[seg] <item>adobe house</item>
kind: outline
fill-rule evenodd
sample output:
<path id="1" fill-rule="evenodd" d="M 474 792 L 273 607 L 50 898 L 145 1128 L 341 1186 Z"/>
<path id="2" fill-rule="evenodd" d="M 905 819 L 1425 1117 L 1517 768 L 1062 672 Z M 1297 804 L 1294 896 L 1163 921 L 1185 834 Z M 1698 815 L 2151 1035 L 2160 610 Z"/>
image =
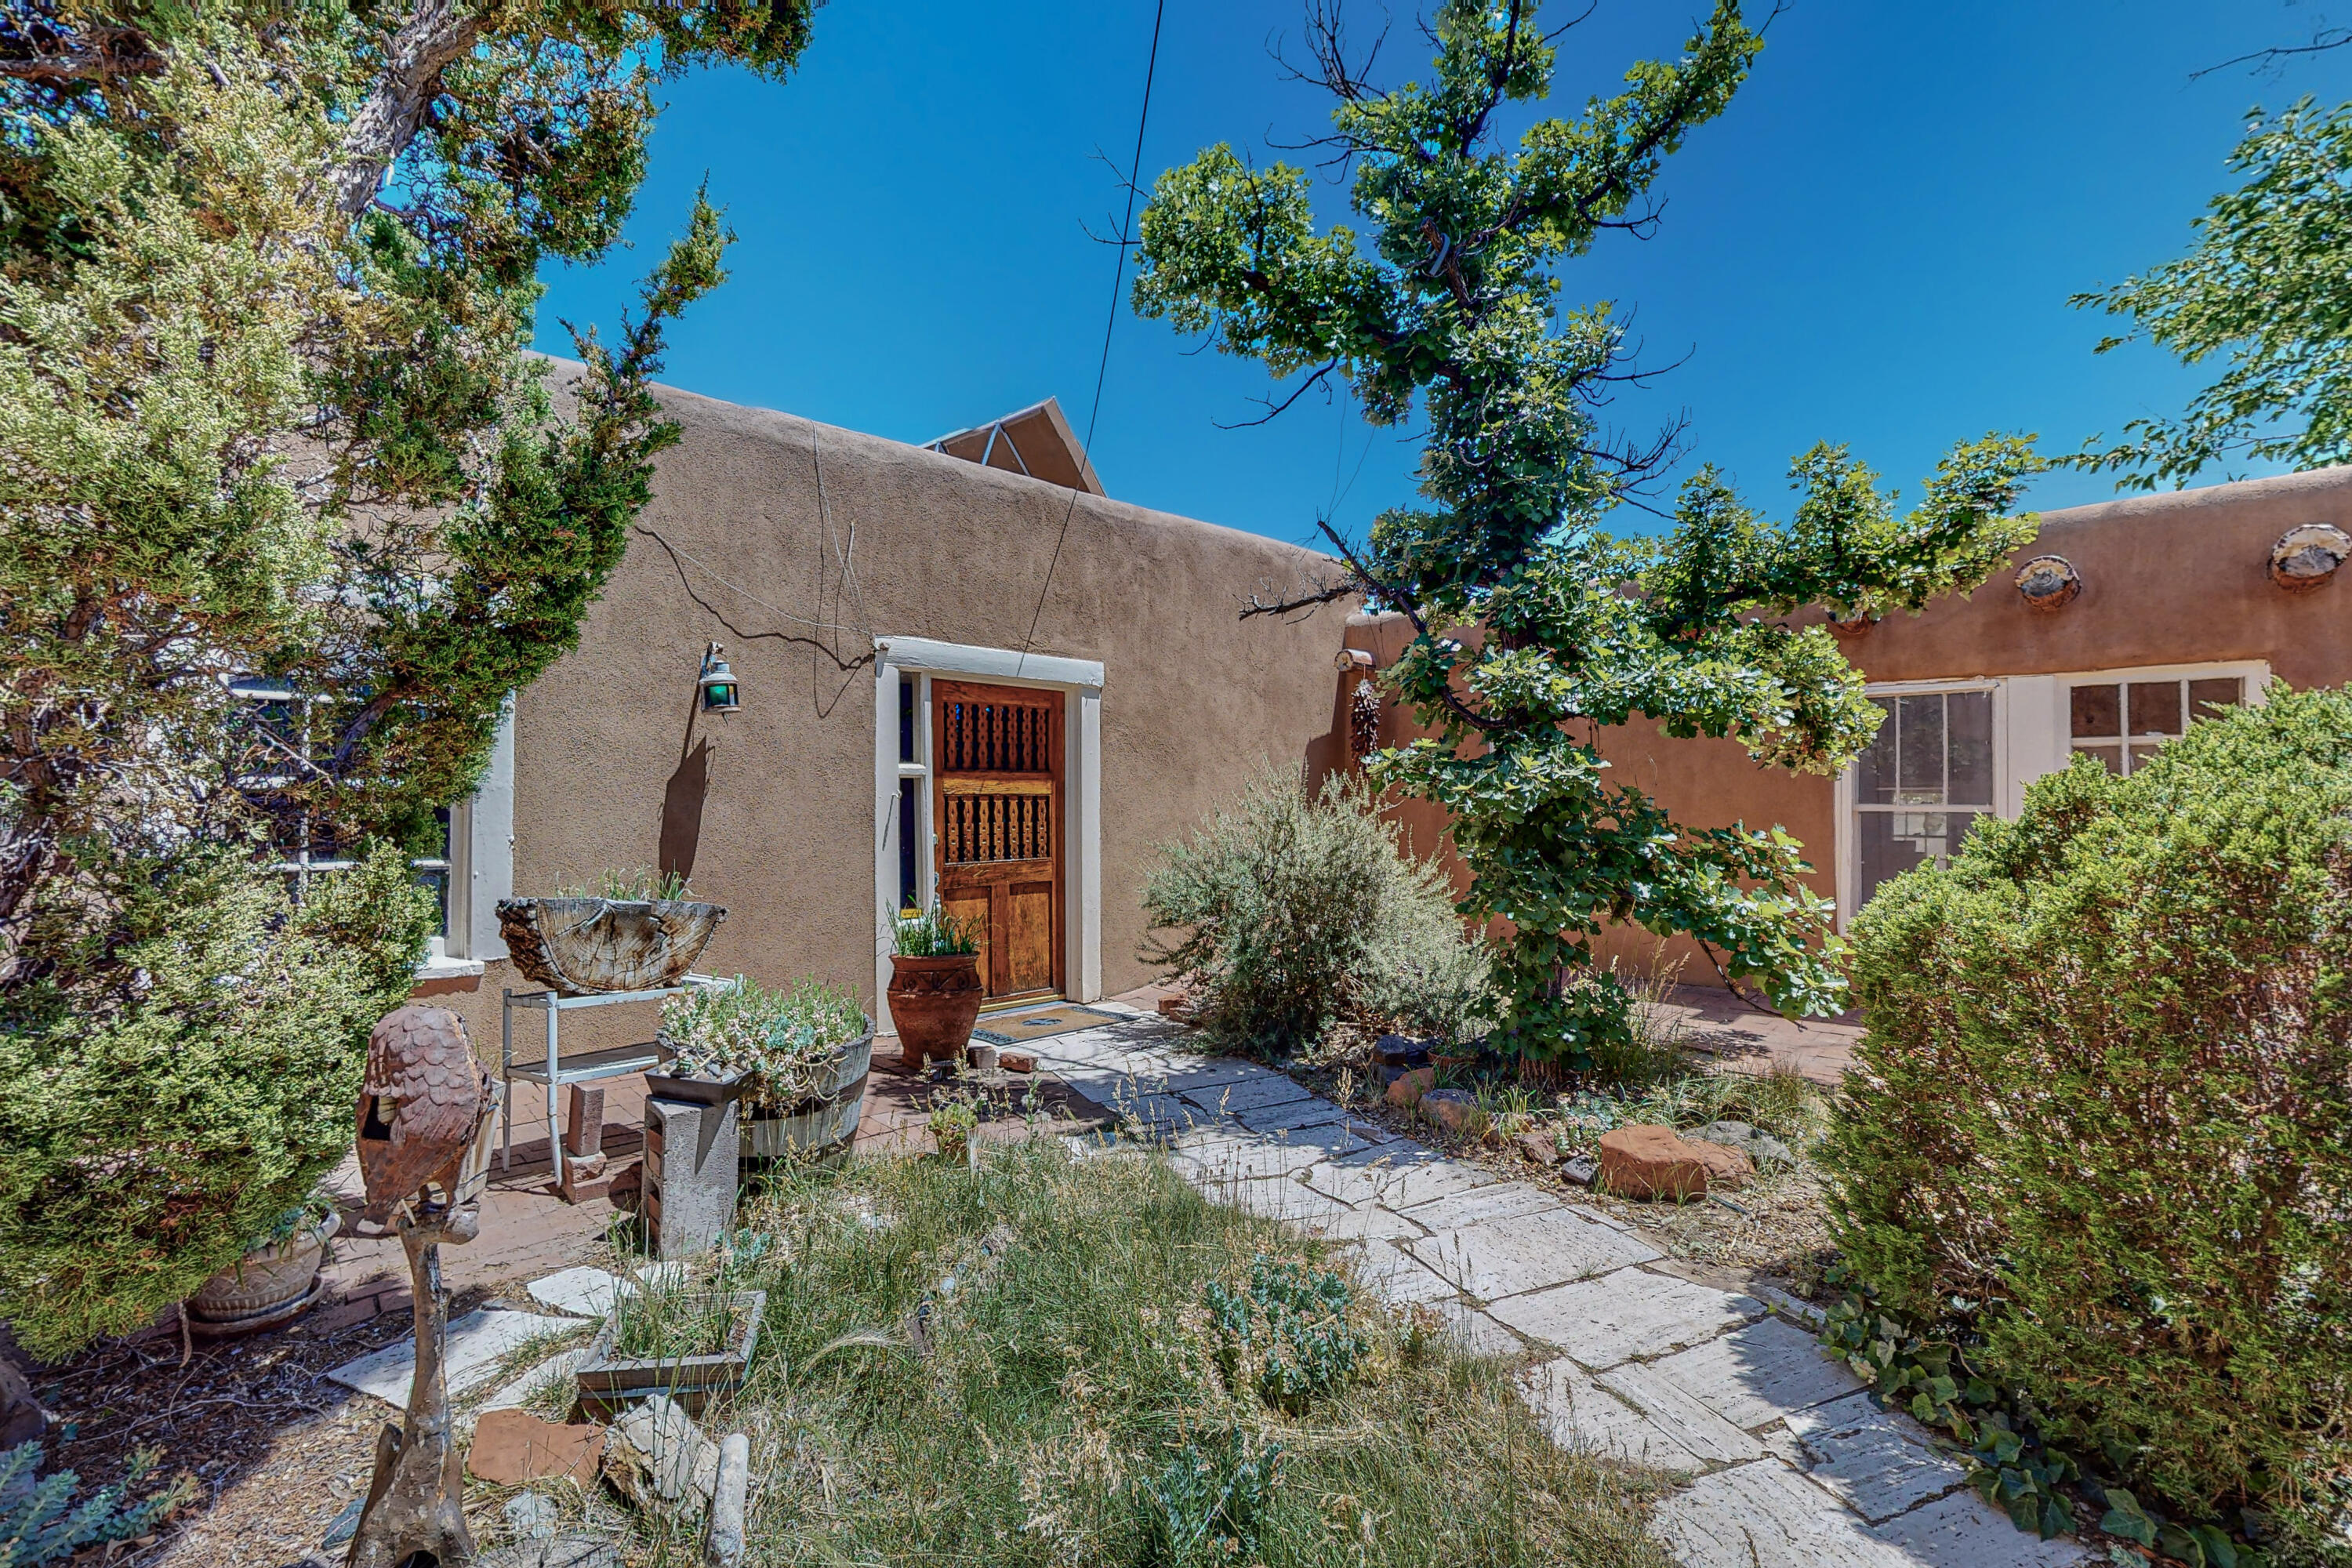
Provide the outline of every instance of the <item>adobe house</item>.
<path id="1" fill-rule="evenodd" d="M 446 928 L 420 990 L 461 1012 L 480 1051 L 497 1055 L 504 989 L 536 990 L 507 963 L 494 910 L 499 898 L 595 883 L 606 868 L 674 870 L 731 912 L 697 967 L 778 985 L 816 975 L 859 994 L 886 1031 L 890 912 L 931 899 L 989 921 L 992 996 L 1094 999 L 1143 984 L 1141 891 L 1158 845 L 1186 834 L 1264 765 L 1313 780 L 1348 756 L 1337 672 L 1348 606 L 1290 619 L 1237 617 L 1248 595 L 1330 564 L 1296 546 L 1111 500 L 1052 401 L 919 447 L 665 388 L 661 399 L 684 439 L 660 457 L 654 498 L 573 652 L 516 698 L 480 794 L 452 811 Z M 631 1006 L 566 1017 L 565 1055 L 649 1036 L 651 1009 Z M 705 707 L 703 676 L 720 661 L 737 691 L 732 711 Z M 518 1056 L 539 1056 L 518 1015 Z"/>
<path id="2" fill-rule="evenodd" d="M 1882 881 L 1927 861 L 1946 862 L 1978 815 L 2016 816 L 2026 784 L 2084 752 L 2126 773 L 2211 708 L 2262 700 L 2271 681 L 2299 689 L 2352 683 L 2352 569 L 2337 572 L 2352 544 L 2352 466 L 2129 499 L 2043 513 L 2038 539 L 1978 591 L 1843 634 L 1843 647 L 1887 717 L 1869 752 L 1840 777 L 1801 776 L 1759 765 L 1734 742 L 1665 738 L 1646 722 L 1602 732 L 1601 753 L 1685 823 L 1696 826 L 1781 825 L 1808 847 L 1816 891 L 1835 900 L 1842 931 Z M 1411 638 L 1402 617 L 1357 616 L 1349 624 L 1347 645 L 1384 668 Z M 1612 931 L 1599 950 L 1628 967 L 1647 967 L 1659 946 L 1646 932 Z M 1675 940 L 1662 953 L 1687 983 L 1717 984 L 1717 970 L 1691 942 Z M 1419 844 L 1436 844 L 1443 818 L 1417 801 L 1402 809 Z M 1410 738 L 1410 716 L 1390 707 L 1381 715 L 1381 743 Z"/>

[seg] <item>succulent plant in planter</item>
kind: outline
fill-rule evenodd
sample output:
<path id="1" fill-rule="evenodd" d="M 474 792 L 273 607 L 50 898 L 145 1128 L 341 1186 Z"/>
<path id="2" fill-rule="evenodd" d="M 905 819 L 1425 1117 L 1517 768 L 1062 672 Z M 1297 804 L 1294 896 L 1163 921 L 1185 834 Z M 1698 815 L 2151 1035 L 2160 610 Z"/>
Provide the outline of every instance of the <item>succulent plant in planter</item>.
<path id="1" fill-rule="evenodd" d="M 907 1067 L 919 1070 L 932 1059 L 961 1061 L 986 992 L 977 966 L 983 931 L 980 922 L 949 915 L 935 902 L 929 910 L 907 910 L 894 920 L 893 976 L 887 989 L 887 1003 Z"/>
<path id="2" fill-rule="evenodd" d="M 857 1126 L 871 1054 L 873 1025 L 855 998 L 818 980 L 804 980 L 788 991 L 763 987 L 740 974 L 731 983 L 698 988 L 664 1002 L 658 1043 L 674 1055 L 663 1071 L 646 1075 L 649 1092 L 709 1100 L 732 1097 L 743 1107 L 743 1152 L 748 1156 L 822 1155 L 847 1144 Z"/>

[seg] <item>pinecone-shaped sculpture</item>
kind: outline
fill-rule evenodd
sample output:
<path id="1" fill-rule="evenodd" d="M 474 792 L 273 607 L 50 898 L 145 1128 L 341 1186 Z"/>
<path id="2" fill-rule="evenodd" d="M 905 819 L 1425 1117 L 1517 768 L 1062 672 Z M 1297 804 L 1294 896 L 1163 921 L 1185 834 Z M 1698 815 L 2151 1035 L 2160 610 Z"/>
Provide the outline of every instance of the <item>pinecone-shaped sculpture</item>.
<path id="1" fill-rule="evenodd" d="M 358 1110 L 357 1150 L 366 1201 L 364 1217 L 381 1226 L 398 1205 L 429 1184 L 440 1186 L 445 1201 L 454 1197 L 466 1155 L 494 1102 L 492 1076 L 474 1058 L 461 1018 L 448 1009 L 411 1005 L 387 1015 L 371 1032 L 365 1079 Z"/>

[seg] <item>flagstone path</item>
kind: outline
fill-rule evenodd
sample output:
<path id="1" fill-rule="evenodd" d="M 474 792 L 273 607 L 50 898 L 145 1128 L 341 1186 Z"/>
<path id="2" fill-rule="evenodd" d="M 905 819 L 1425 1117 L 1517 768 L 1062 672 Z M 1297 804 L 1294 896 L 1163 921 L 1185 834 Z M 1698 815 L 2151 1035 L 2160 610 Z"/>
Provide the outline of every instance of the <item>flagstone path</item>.
<path id="1" fill-rule="evenodd" d="M 1665 1257 L 1622 1224 L 1546 1188 L 1509 1180 L 1358 1120 L 1271 1068 L 1194 1053 L 1182 1028 L 1137 1012 L 1137 1021 L 1036 1042 L 1052 1072 L 1083 1095 L 1124 1112 L 1171 1146 L 1177 1168 L 1209 1195 L 1348 1245 L 1368 1286 L 1393 1304 L 1429 1307 L 1471 1348 L 1529 1357 L 1523 1391 L 1559 1443 L 1607 1452 L 1685 1479 L 1655 1511 L 1654 1531 L 1686 1568 L 2052 1568 L 2092 1560 L 2075 1542 L 2036 1541 L 1973 1494 L 1961 1464 L 1934 1450 L 1914 1422 L 1879 1408 L 1859 1382 L 1815 1348 L 1816 1310 L 1792 1298 Z"/>

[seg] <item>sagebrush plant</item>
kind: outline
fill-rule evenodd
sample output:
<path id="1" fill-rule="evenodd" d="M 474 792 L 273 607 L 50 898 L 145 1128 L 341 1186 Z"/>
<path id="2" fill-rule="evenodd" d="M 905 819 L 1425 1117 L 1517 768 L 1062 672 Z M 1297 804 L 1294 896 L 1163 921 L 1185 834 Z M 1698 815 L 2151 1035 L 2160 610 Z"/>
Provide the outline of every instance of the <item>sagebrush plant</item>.
<path id="1" fill-rule="evenodd" d="M 753 1435 L 753 1536 L 774 1563 L 985 1563 L 1013 1568 L 1143 1568 L 1260 1563 L 1302 1568 L 1486 1568 L 1495 1563 L 1580 1563 L 1665 1568 L 1667 1554 L 1644 1534 L 1643 1507 L 1661 1483 L 1596 1457 L 1559 1448 L 1515 1391 L 1509 1364 L 1474 1358 L 1357 1291 L 1347 1301 L 1347 1323 L 1365 1345 L 1351 1374 L 1293 1415 L 1246 1378 L 1227 1384 L 1206 1289 L 1245 1291 L 1255 1259 L 1317 1271 L 1344 1268 L 1271 1221 L 1207 1201 L 1158 1156 L 1099 1149 L 1076 1159 L 1061 1138 L 992 1150 L 976 1170 L 910 1159 L 794 1173 L 745 1205 L 740 1223 L 777 1237 L 741 1281 L 770 1292 L 766 1322 L 745 1389 L 711 1419 Z M 675 1561 L 698 1560 L 699 1540 L 681 1530 Z"/>
<path id="2" fill-rule="evenodd" d="M 1153 933 L 1141 956 L 1194 988 L 1194 1020 L 1209 1037 L 1231 1047 L 1278 1052 L 1311 1043 L 1343 1016 L 1402 1025 L 1453 1039 L 1476 1026 L 1489 1009 L 1482 942 L 1465 931 L 1441 870 L 1403 852 L 1398 828 L 1381 819 L 1370 787 L 1352 775 L 1333 775 L 1310 795 L 1293 779 L 1270 771 L 1259 774 L 1187 840 L 1163 846 L 1143 894 Z"/>
<path id="3" fill-rule="evenodd" d="M 1204 1287 L 1203 1302 L 1219 1340 L 1217 1363 L 1229 1389 L 1255 1388 L 1270 1405 L 1295 1415 L 1303 1413 L 1309 1404 L 1347 1385 L 1370 1348 L 1350 1320 L 1354 1289 L 1338 1271 L 1316 1268 L 1299 1258 L 1275 1258 L 1262 1253 L 1252 1258 L 1245 1281 L 1212 1280 Z"/>
<path id="4" fill-rule="evenodd" d="M 125 1541 L 146 1533 L 199 1489 L 194 1476 L 184 1475 L 168 1486 L 134 1502 L 130 1500 L 152 1473 L 161 1453 L 152 1449 L 132 1455 L 121 1485 L 100 1488 L 77 1502 L 78 1474 L 70 1469 L 40 1478 L 41 1447 L 37 1441 L 0 1451 L 0 1568 L 33 1568 L 68 1560 L 85 1548 Z"/>
<path id="5" fill-rule="evenodd" d="M 2352 694 L 2272 690 L 2269 701 L 2200 723 L 2126 780 L 2084 762 L 2032 784 L 2017 822 L 1982 819 L 1948 870 L 1914 872 L 1881 889 L 1854 924 L 1856 984 L 1871 1021 L 1825 1143 L 1832 1232 L 1854 1274 L 1895 1313 L 1925 1324 L 1956 1324 L 1987 1378 L 2028 1392 L 2053 1443 L 2114 1455 L 2139 1492 L 2202 1523 L 2226 1506 L 2252 1500 L 2315 1542 L 2343 1524 L 2352 1466 Z"/>
<path id="6" fill-rule="evenodd" d="M 805 1100 L 835 1062 L 841 1048 L 868 1031 L 869 1023 L 857 998 L 819 979 L 803 979 L 788 990 L 767 988 L 740 974 L 722 984 L 694 986 L 664 1001 L 660 1021 L 661 1042 L 676 1053 L 669 1071 L 738 1079 L 743 1101 L 758 1108 L 781 1109 Z"/>
<path id="7" fill-rule="evenodd" d="M 1953 450 L 1906 515 L 1843 447 L 1819 445 L 1791 465 L 1798 502 L 1788 524 L 1766 522 L 1710 468 L 1687 481 L 1665 537 L 1616 537 L 1601 528 L 1612 508 L 1656 482 L 1679 454 L 1679 428 L 1645 442 L 1605 429 L 1600 409 L 1633 369 L 1625 318 L 1609 302 L 1563 309 L 1560 271 L 1612 228 L 1648 229 L 1662 214 L 1649 192 L 1667 156 L 1731 104 L 1763 42 L 1736 0 L 1719 0 L 1675 59 L 1635 63 L 1618 96 L 1591 100 L 1580 119 L 1531 118 L 1521 110 L 1549 95 L 1563 32 L 1544 26 L 1537 0 L 1445 0 L 1425 24 L 1435 55 L 1422 79 L 1383 88 L 1349 54 L 1338 6 L 1310 6 L 1304 77 L 1334 99 L 1327 151 L 1368 231 L 1318 226 L 1310 174 L 1279 163 L 1261 167 L 1222 143 L 1158 177 L 1140 223 L 1135 307 L 1301 384 L 1335 378 L 1377 426 L 1427 420 L 1419 505 L 1383 511 L 1361 543 L 1321 525 L 1346 568 L 1244 613 L 1287 613 L 1354 595 L 1408 617 L 1415 637 L 1382 679 L 1433 735 L 1370 759 L 1373 780 L 1443 805 L 1472 879 L 1464 908 L 1473 919 L 1513 923 L 1496 966 L 1508 1008 L 1498 1045 L 1578 1069 L 1628 1030 L 1629 999 L 1596 963 L 1592 939 L 1611 922 L 1694 936 L 1791 1013 L 1834 1013 L 1845 1005 L 1829 902 L 1810 889 L 1801 845 L 1779 828 L 1690 827 L 1607 768 L 1595 731 L 1645 716 L 1668 735 L 1732 737 L 1767 765 L 1834 775 L 1867 745 L 1880 717 L 1829 631 L 1802 614 L 1819 605 L 1844 621 L 1912 609 L 1983 582 L 2033 529 L 2004 515 L 2035 462 L 2026 440 L 1996 436 Z"/>
<path id="8" fill-rule="evenodd" d="M 255 879 L 242 854 L 224 849 L 161 868 L 109 928 L 124 944 L 110 959 L 111 985 L 27 986 L 16 993 L 0 1041 L 0 1312 L 34 1353 L 55 1360 L 100 1337 L 140 1329 L 264 1237 L 348 1152 L 370 1028 L 407 999 L 434 909 L 396 852 L 383 848 L 352 871 L 317 879 L 299 903 L 283 879 Z"/>

